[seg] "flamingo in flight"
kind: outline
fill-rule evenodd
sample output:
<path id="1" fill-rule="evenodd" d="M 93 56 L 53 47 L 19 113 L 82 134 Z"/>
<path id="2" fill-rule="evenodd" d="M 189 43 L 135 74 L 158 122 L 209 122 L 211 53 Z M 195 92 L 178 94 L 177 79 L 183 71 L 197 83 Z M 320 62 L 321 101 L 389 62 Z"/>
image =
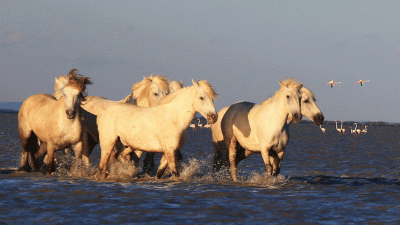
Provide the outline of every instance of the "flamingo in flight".
<path id="1" fill-rule="evenodd" d="M 323 85 L 325 85 L 330 84 L 331 86 L 332 89 L 335 84 L 337 84 L 342 83 L 340 82 L 334 82 L 333 80 L 329 80 L 331 81 Z"/>
<path id="2" fill-rule="evenodd" d="M 357 81 L 359 82 L 353 83 L 354 84 L 360 83 L 361 85 L 362 86 L 364 82 L 368 82 L 371 80 L 365 80 L 365 81 L 361 79 L 362 80 Z"/>

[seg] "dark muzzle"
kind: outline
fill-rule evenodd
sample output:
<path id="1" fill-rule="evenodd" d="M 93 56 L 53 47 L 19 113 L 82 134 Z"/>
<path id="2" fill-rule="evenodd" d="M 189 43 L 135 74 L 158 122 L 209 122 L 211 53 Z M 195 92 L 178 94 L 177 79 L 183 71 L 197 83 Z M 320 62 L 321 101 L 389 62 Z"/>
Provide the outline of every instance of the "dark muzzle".
<path id="1" fill-rule="evenodd" d="M 73 119 L 75 115 L 75 110 L 73 109 L 68 109 L 67 111 L 66 109 L 67 118 L 69 119 Z"/>
<path id="2" fill-rule="evenodd" d="M 218 118 L 218 114 L 214 113 L 212 114 L 208 114 L 207 116 L 207 120 L 210 124 L 214 124 L 217 120 Z"/>
<path id="3" fill-rule="evenodd" d="M 299 123 L 301 121 L 302 117 L 302 115 L 298 113 L 295 113 L 293 116 L 293 120 L 295 123 Z"/>
<path id="4" fill-rule="evenodd" d="M 313 122 L 317 125 L 321 125 L 323 123 L 324 119 L 324 117 L 322 113 L 321 114 L 317 114 L 313 119 Z"/>

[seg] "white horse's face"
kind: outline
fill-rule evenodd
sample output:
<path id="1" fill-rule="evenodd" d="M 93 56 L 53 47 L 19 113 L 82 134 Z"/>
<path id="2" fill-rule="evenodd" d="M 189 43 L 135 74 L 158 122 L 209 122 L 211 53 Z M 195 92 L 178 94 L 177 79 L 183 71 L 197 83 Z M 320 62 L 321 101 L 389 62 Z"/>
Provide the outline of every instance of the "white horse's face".
<path id="1" fill-rule="evenodd" d="M 289 86 L 290 87 L 284 87 L 284 92 L 282 97 L 286 102 L 285 106 L 286 110 L 289 115 L 287 123 L 288 122 L 289 123 L 292 121 L 296 122 L 294 123 L 298 123 L 301 121 L 302 117 L 301 109 L 300 104 L 301 96 L 299 92 L 294 88 Z"/>
<path id="2" fill-rule="evenodd" d="M 218 115 L 215 109 L 214 103 L 212 97 L 208 95 L 204 88 L 199 85 L 195 83 L 194 84 L 196 89 L 193 106 L 196 111 L 200 113 L 203 117 L 207 119 L 207 121 L 211 124 L 215 123 L 217 121 Z"/>
<path id="3" fill-rule="evenodd" d="M 72 119 L 74 118 L 79 106 L 80 102 L 80 90 L 70 86 L 67 86 L 63 88 L 64 99 L 65 103 L 67 117 L 68 119 Z"/>
<path id="4" fill-rule="evenodd" d="M 158 105 L 159 101 L 165 96 L 168 94 L 168 93 L 157 84 L 156 83 L 152 83 L 150 87 L 150 90 L 147 97 L 149 105 L 149 107 L 153 107 Z"/>
<path id="5" fill-rule="evenodd" d="M 309 92 L 309 90 L 305 90 L 303 87 L 300 91 L 301 95 L 301 111 L 302 115 L 313 121 L 316 125 L 320 125 L 324 122 L 324 117 L 321 111 L 316 104 L 315 99 Z"/>

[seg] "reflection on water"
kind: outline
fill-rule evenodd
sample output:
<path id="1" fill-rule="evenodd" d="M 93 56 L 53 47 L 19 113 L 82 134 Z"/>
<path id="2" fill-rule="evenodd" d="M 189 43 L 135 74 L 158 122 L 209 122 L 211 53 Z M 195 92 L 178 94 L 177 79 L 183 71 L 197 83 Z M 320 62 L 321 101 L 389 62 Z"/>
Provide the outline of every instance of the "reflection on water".
<path id="1" fill-rule="evenodd" d="M 254 154 L 239 164 L 239 182 L 231 182 L 227 169 L 212 174 L 213 153 L 210 130 L 206 129 L 194 131 L 188 130 L 187 141 L 182 151 L 184 158 L 180 179 L 171 179 L 168 173 L 160 180 L 154 179 L 154 173 L 149 175 L 130 164 L 115 164 L 111 166 L 109 176 L 105 181 L 97 181 L 100 150 L 97 146 L 91 156 L 92 166 L 86 168 L 81 161 L 76 161 L 70 156 L 57 153 L 57 167 L 55 175 L 47 176 L 39 172 L 16 172 L 20 157 L 21 149 L 16 128 L 17 124 L 16 114 L 0 114 L 0 199 L 0 221 L 8 223 L 158 223 L 273 223 L 386 223 L 395 224 L 400 222 L 399 142 L 398 138 L 399 128 L 370 126 L 367 135 L 339 135 L 332 124 L 324 125 L 328 130 L 328 134 L 322 134 L 317 126 L 310 124 L 294 124 L 290 127 L 291 139 L 287 147 L 280 175 L 273 177 L 264 175 L 264 165 L 260 155 Z M 160 155 L 156 155 L 156 162 L 160 160 Z M 132 177 L 133 173 L 138 173 L 139 177 Z"/>

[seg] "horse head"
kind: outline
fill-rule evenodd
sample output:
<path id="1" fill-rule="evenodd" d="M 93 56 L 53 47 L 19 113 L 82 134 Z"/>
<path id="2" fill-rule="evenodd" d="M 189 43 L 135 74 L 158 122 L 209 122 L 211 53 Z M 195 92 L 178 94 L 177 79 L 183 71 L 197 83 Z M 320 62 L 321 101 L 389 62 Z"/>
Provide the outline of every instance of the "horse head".
<path id="1" fill-rule="evenodd" d="M 312 92 L 307 88 L 303 86 L 300 90 L 301 98 L 301 111 L 302 115 L 313 121 L 316 125 L 320 125 L 324 122 L 324 117 L 321 111 L 316 104 L 316 100 Z"/>
<path id="2" fill-rule="evenodd" d="M 171 81 L 169 85 L 170 91 L 170 93 L 172 93 L 183 88 L 183 86 L 182 81 L 178 82 L 179 81 L 172 81 L 172 83 Z"/>
<path id="3" fill-rule="evenodd" d="M 153 74 L 148 78 L 144 77 L 142 81 L 134 84 L 132 88 L 133 95 L 137 102 L 137 106 L 148 107 L 152 107 L 157 106 L 159 102 L 164 96 L 168 94 L 170 90 L 169 87 L 169 82 L 167 78 L 163 76 L 159 75 L 155 76 Z"/>
<path id="4" fill-rule="evenodd" d="M 83 77 L 82 75 L 78 74 L 76 69 L 72 69 L 74 70 L 71 70 L 68 76 L 68 83 L 62 89 L 66 110 L 67 117 L 68 119 L 72 119 L 74 118 L 82 100 L 85 100 L 86 95 L 85 93 L 86 85 L 88 84 L 92 84 L 88 77 Z"/>
<path id="5" fill-rule="evenodd" d="M 212 87 L 206 80 L 201 80 L 203 81 L 196 82 L 192 79 L 193 86 L 195 87 L 196 91 L 196 95 L 194 99 L 194 106 L 195 110 L 201 114 L 204 118 L 206 118 L 209 123 L 212 124 L 216 122 L 218 118 L 218 115 L 215 109 L 214 103 L 215 97 L 216 99 L 216 94 Z"/>
<path id="6" fill-rule="evenodd" d="M 284 107 L 289 116 L 288 115 L 287 123 L 294 121 L 295 123 L 299 123 L 301 121 L 302 117 L 300 103 L 301 96 L 299 91 L 302 87 L 302 82 L 301 84 L 295 81 L 295 80 L 291 78 L 281 82 L 279 81 L 280 86 L 281 84 L 280 94 L 281 94 L 280 98 L 282 99 L 282 103 L 284 103 Z"/>

